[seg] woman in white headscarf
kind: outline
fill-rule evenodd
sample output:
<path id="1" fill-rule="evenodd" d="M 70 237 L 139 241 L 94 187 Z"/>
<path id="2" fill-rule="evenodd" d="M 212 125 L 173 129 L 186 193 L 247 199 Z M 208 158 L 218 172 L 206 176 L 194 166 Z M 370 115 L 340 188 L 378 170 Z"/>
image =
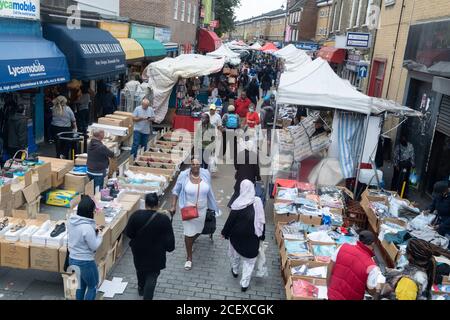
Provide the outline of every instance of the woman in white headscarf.
<path id="1" fill-rule="evenodd" d="M 230 240 L 229 249 L 229 254 L 231 265 L 231 271 L 234 277 L 237 278 L 241 261 L 243 262 L 242 277 L 240 283 L 242 291 L 245 292 L 248 288 L 255 265 L 259 250 L 260 241 L 265 239 L 265 216 L 262 202 L 260 198 L 256 197 L 254 184 L 248 180 L 242 180 L 240 187 L 240 195 L 231 205 L 231 211 L 229 216 L 222 231 L 222 236 L 226 239 Z"/>

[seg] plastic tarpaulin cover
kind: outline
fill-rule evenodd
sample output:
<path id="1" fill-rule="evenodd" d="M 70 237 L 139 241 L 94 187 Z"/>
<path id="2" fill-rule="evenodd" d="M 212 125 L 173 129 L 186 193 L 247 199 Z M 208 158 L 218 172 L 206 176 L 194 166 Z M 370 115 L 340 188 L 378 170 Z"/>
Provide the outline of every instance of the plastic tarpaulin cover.
<path id="1" fill-rule="evenodd" d="M 217 58 L 194 54 L 187 54 L 172 58 L 166 58 L 160 61 L 152 63 L 147 67 L 147 74 L 149 78 L 149 84 L 153 91 L 154 95 L 153 105 L 155 109 L 155 120 L 158 124 L 163 121 L 167 112 L 171 92 L 174 86 L 180 78 L 189 78 L 208 75 L 210 74 L 219 72 L 223 67 L 225 60 L 222 58 Z"/>

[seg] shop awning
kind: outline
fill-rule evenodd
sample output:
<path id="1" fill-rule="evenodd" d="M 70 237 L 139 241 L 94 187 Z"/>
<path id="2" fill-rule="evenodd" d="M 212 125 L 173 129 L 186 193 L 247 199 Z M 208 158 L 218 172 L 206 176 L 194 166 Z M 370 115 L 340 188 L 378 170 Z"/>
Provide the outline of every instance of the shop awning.
<path id="1" fill-rule="evenodd" d="M 115 76 L 126 71 L 125 53 L 119 41 L 108 32 L 99 28 L 85 27 L 78 29 L 69 29 L 64 25 L 48 24 L 44 24 L 43 28 L 44 38 L 54 41 L 61 51 L 66 55 L 71 77 L 80 80 L 93 80 Z"/>
<path id="2" fill-rule="evenodd" d="M 333 47 L 322 47 L 318 53 L 318 57 L 320 57 L 325 60 L 332 63 L 340 64 L 344 62 L 346 54 L 346 50 Z"/>
<path id="3" fill-rule="evenodd" d="M 161 42 L 157 40 L 147 39 L 134 39 L 143 47 L 144 51 L 144 56 L 147 57 L 153 57 L 166 56 L 167 52 L 164 46 Z"/>
<path id="4" fill-rule="evenodd" d="M 145 56 L 143 47 L 134 39 L 126 38 L 117 38 L 117 39 L 120 43 L 125 53 L 126 59 L 126 60 L 130 60 L 141 59 Z"/>
<path id="5" fill-rule="evenodd" d="M 218 49 L 219 49 L 222 44 L 222 42 L 215 32 L 207 30 L 208 29 L 201 28 L 199 31 L 199 39 L 198 50 L 201 52 L 212 52 Z"/>
<path id="6" fill-rule="evenodd" d="M 0 92 L 4 92 L 13 91 L 56 84 L 69 81 L 70 77 L 65 56 L 54 43 L 37 36 L 16 35 L 6 34 L 0 34 Z"/>

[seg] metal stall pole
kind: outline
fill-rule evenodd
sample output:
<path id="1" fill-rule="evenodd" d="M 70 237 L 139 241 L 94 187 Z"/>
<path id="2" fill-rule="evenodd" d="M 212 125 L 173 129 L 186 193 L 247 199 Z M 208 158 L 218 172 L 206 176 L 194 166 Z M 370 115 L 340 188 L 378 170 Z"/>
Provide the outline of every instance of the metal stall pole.
<path id="1" fill-rule="evenodd" d="M 270 157 L 273 159 L 274 138 L 275 134 L 277 119 L 278 113 L 278 103 L 276 103 L 275 111 L 274 116 L 274 121 L 272 130 L 271 135 L 271 140 L 270 138 L 271 143 L 270 150 Z M 268 199 L 270 198 L 269 191 L 270 193 L 269 186 L 269 180 L 272 175 L 268 175 L 266 181 L 266 199 Z"/>
<path id="2" fill-rule="evenodd" d="M 363 145 L 361 152 L 359 156 L 357 173 L 356 180 L 355 184 L 354 191 L 355 200 L 357 200 L 357 189 L 359 184 L 360 170 L 362 160 L 364 152 L 366 139 L 367 138 L 367 134 L 369 123 L 370 115 L 369 113 L 366 117 L 364 128 Z"/>

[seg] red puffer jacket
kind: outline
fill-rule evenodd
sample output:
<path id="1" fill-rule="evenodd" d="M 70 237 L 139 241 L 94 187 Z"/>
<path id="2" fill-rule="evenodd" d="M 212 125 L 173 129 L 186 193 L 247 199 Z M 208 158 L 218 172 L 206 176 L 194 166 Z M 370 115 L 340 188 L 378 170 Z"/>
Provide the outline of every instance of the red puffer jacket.
<path id="1" fill-rule="evenodd" d="M 363 300 L 368 276 L 368 268 L 375 265 L 373 258 L 374 252 L 362 243 L 358 241 L 356 245 L 345 244 L 340 248 L 332 273 L 328 290 L 328 300 Z"/>

